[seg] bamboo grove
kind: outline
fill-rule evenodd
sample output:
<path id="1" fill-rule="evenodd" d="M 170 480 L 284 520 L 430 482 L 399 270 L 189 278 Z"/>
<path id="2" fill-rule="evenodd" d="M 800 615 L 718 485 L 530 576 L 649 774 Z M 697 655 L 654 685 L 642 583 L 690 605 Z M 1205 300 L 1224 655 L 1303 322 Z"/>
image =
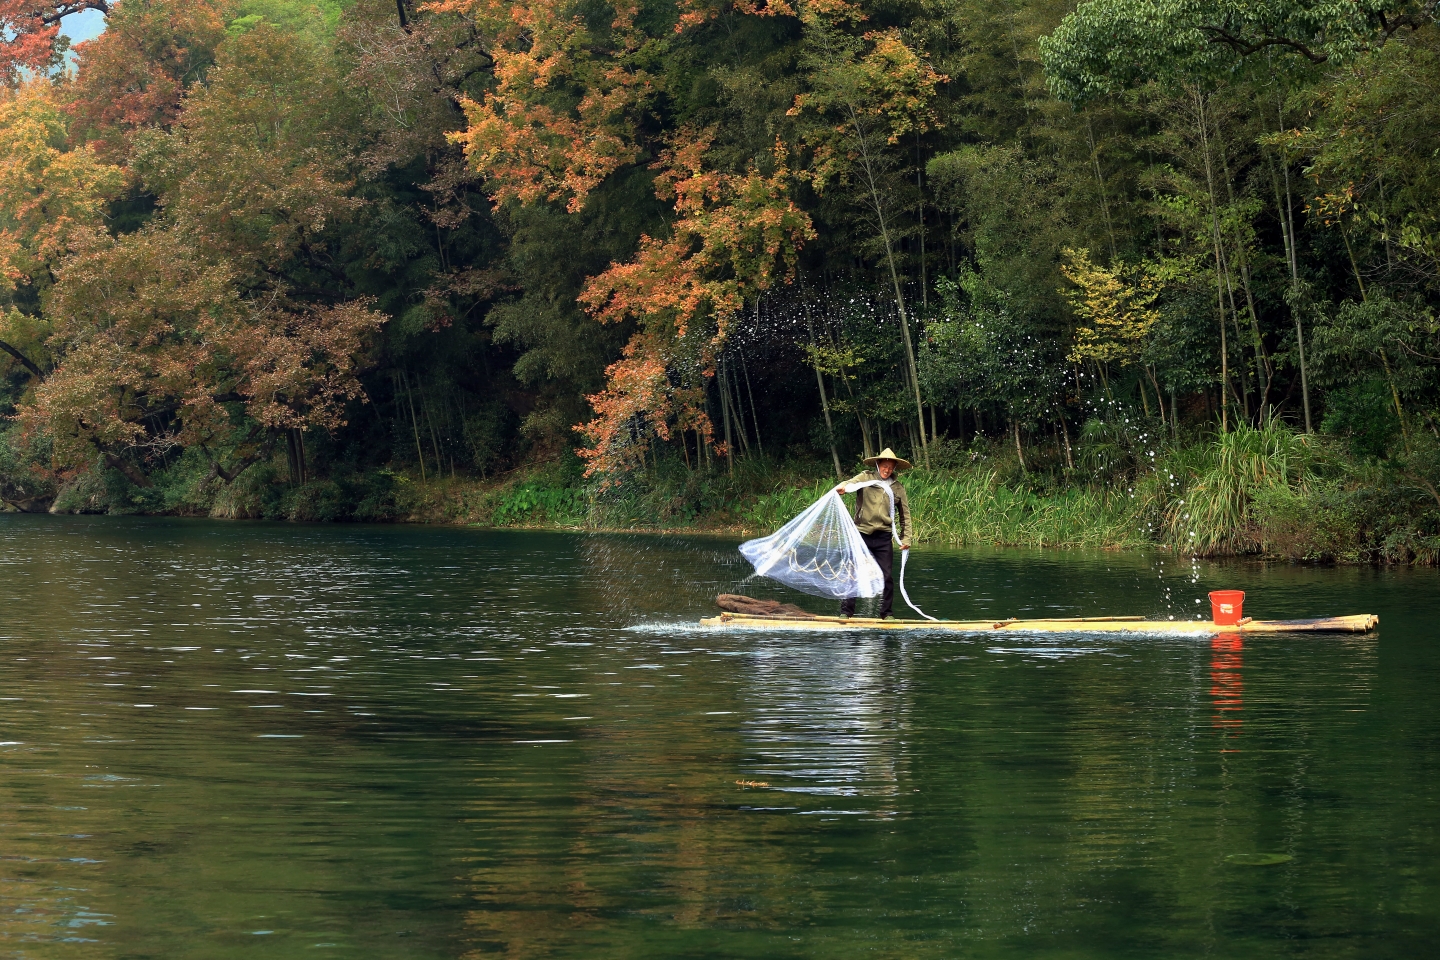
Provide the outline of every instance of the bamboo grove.
<path id="1" fill-rule="evenodd" d="M 240 501 L 326 483 L 347 518 L 387 515 L 363 505 L 403 484 L 484 479 L 573 462 L 558 484 L 600 495 L 679 469 L 694 478 L 801 461 L 837 474 L 886 444 L 941 473 L 1005 451 L 1022 477 L 1043 474 L 1059 486 L 1132 485 L 1162 454 L 1243 431 L 1284 431 L 1344 462 L 1350 481 L 1389 488 L 1411 519 L 1440 504 L 1440 220 L 1440 36 L 1434 0 L 1285 0 L 1249 5 L 1163 0 L 911 0 L 0 0 L 0 334 L 8 424 L 0 454 L 0 492 L 11 506 L 257 513 Z M 63 17 L 88 8 L 106 16 L 104 33 L 71 49 L 58 31 Z"/>

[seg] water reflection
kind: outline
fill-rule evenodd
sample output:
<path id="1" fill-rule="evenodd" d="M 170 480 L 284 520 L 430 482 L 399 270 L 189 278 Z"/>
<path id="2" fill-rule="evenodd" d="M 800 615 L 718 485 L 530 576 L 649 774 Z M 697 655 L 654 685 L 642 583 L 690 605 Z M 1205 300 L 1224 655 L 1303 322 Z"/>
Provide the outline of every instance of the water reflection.
<path id="1" fill-rule="evenodd" d="M 766 643 L 757 653 L 745 696 L 750 717 L 742 727 L 746 743 L 754 751 L 753 777 L 782 791 L 834 797 L 895 797 L 910 704 L 908 695 L 910 660 L 904 643 L 868 636 Z M 869 814 L 871 808 L 809 811 L 824 814 Z"/>
<path id="2" fill-rule="evenodd" d="M 1243 634 L 1217 634 L 1211 641 L 1210 675 L 1211 679 L 1210 694 L 1214 710 L 1212 721 L 1227 742 L 1238 739 L 1242 728 L 1243 694 Z M 1224 752 L 1234 752 L 1233 743 Z"/>
<path id="3" fill-rule="evenodd" d="M 1385 625 L 1380 637 L 1100 638 L 716 634 L 686 628 L 745 573 L 724 540 L 0 516 L 0 632 L 0 953 L 31 956 L 288 956 L 617 958 L 694 956 L 817 957 L 1238 956 L 1421 957 L 1440 932 L 1434 690 L 1440 679 L 1440 580 L 1432 572 L 1200 566 L 1163 580 L 1149 557 L 932 551 L 912 569 L 943 615 L 1146 613 L 1243 578 L 1258 616 L 1374 611 Z M 1285 854 L 1284 864 L 1241 867 L 1259 854 Z"/>

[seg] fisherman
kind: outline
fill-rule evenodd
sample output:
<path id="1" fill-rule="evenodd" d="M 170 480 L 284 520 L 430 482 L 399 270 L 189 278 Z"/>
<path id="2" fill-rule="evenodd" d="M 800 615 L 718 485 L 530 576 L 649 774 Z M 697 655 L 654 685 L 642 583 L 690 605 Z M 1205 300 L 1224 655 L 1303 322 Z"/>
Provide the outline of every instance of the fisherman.
<path id="1" fill-rule="evenodd" d="M 874 469 L 865 471 L 834 488 L 840 494 L 849 494 L 853 485 L 877 480 L 888 486 L 893 497 L 895 517 L 891 515 L 891 497 L 879 486 L 864 487 L 858 490 L 854 517 L 857 527 L 883 574 L 883 591 L 878 615 L 881 619 L 892 617 L 894 586 L 892 577 L 893 555 L 892 538 L 893 524 L 898 521 L 901 550 L 910 548 L 911 518 L 906 491 L 896 476 L 913 465 L 887 447 L 878 455 L 863 460 Z M 842 599 L 840 613 L 842 617 L 854 616 L 856 597 Z"/>

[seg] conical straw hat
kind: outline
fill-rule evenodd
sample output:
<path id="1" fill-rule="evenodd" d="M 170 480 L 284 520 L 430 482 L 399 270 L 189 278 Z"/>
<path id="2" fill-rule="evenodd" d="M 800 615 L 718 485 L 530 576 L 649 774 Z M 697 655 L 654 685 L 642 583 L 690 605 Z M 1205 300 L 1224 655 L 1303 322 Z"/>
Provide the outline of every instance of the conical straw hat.
<path id="1" fill-rule="evenodd" d="M 892 449 L 888 447 L 876 456 L 865 458 L 863 462 L 874 467 L 881 460 L 892 460 L 895 464 L 895 471 L 897 474 L 901 472 L 912 468 L 912 464 L 908 461 L 900 457 Z"/>

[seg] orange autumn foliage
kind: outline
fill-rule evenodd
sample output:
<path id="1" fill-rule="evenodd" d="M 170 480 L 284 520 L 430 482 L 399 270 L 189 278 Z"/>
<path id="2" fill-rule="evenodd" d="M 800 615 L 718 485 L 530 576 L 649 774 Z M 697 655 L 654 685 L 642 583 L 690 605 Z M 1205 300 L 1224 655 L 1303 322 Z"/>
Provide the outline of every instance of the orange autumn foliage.
<path id="1" fill-rule="evenodd" d="M 667 237 L 642 236 L 636 256 L 587 281 L 580 302 L 602 324 L 636 320 L 637 328 L 619 360 L 606 369 L 607 388 L 589 399 L 597 416 L 578 428 L 586 440 L 587 474 L 612 474 L 640 462 L 652 439 L 669 440 L 675 431 L 693 431 L 713 445 L 713 429 L 705 410 L 704 378 L 713 374 L 715 352 L 725 341 L 728 321 L 746 302 L 793 272 L 798 248 L 814 233 L 809 217 L 789 198 L 785 151 L 777 145 L 772 172 L 728 173 L 706 167 L 713 132 L 680 131 L 656 161 L 656 195 L 672 202 L 676 217 Z M 463 100 L 467 129 L 452 136 L 496 203 L 560 202 L 573 214 L 608 176 L 642 156 L 641 118 L 659 83 L 646 69 L 647 55 L 658 41 L 638 25 L 639 4 L 612 3 L 608 28 L 598 29 L 567 0 L 432 0 L 424 10 L 467 17 L 489 43 L 495 86 L 479 100 Z M 742 0 L 734 9 L 755 16 L 794 16 L 800 5 L 783 0 Z M 706 21 L 714 11 L 688 0 L 679 0 L 675 31 Z M 842 0 L 816 0 L 815 9 L 860 20 L 858 10 Z"/>
<path id="2" fill-rule="evenodd" d="M 789 198 L 787 153 L 778 147 L 772 171 L 727 172 L 706 166 L 712 133 L 680 132 L 657 160 L 656 194 L 672 202 L 676 218 L 666 236 L 643 236 L 634 257 L 588 280 L 579 299 L 600 323 L 634 322 L 637 327 L 621 358 L 607 369 L 607 388 L 589 398 L 596 416 L 582 427 L 589 474 L 611 474 L 638 463 L 652 440 L 670 440 L 676 431 L 692 430 L 713 445 L 713 429 L 704 410 L 704 383 L 726 338 L 729 317 L 794 270 L 796 251 L 814 233 L 809 219 Z M 638 159 L 644 148 L 641 119 L 660 82 L 646 70 L 644 52 L 657 41 L 637 25 L 638 6 L 614 3 L 605 30 L 563 0 L 434 0 L 425 9 L 470 18 L 494 59 L 494 87 L 478 100 L 464 101 L 467 130 L 452 135 L 496 203 L 558 202 L 574 213 L 605 178 Z M 830 37 L 842 47 L 827 65 L 822 83 L 797 96 L 790 115 L 814 118 L 803 133 L 812 155 L 804 176 L 818 188 L 846 174 L 857 129 L 874 130 L 888 143 L 935 124 L 932 107 L 936 86 L 945 80 L 895 29 L 854 33 L 867 17 L 847 0 L 733 0 L 728 6 L 704 0 L 677 0 L 674 30 L 680 33 L 728 10 L 744 16 L 797 18 L 816 37 Z"/>
<path id="3" fill-rule="evenodd" d="M 112 0 L 0 0 L 0 83 L 12 87 L 19 85 L 26 76 L 46 73 L 61 64 L 69 42 L 60 35 L 60 22 L 64 17 L 87 10 L 96 10 L 106 14 L 117 4 Z"/>
<path id="4" fill-rule="evenodd" d="M 608 31 L 592 31 L 566 0 L 436 0 L 423 8 L 433 13 L 459 14 L 470 19 L 489 42 L 495 86 L 479 100 L 461 99 L 468 127 L 450 137 L 461 146 L 471 167 L 486 178 L 493 201 L 563 201 L 572 213 L 582 208 L 589 193 L 618 168 L 639 158 L 633 117 L 653 91 L 654 81 L 636 56 L 648 38 L 634 25 L 635 7 L 616 2 Z"/>
<path id="5" fill-rule="evenodd" d="M 102 34 L 76 46 L 75 76 L 68 86 L 68 111 L 75 120 L 74 137 L 91 142 L 104 157 L 126 157 L 134 134 L 149 127 L 169 127 L 178 117 L 185 88 L 197 79 L 213 60 L 214 52 L 226 36 L 226 24 L 236 5 L 235 0 L 152 0 L 148 2 L 115 4 Z"/>
<path id="6" fill-rule="evenodd" d="M 607 368 L 607 389 L 588 398 L 598 415 L 579 429 L 590 445 L 580 453 L 588 462 L 587 475 L 613 473 L 637 463 L 651 437 L 669 440 L 672 428 L 695 431 L 712 443 L 713 428 L 704 409 L 704 389 L 675 370 L 681 363 L 702 376 L 712 376 L 716 350 L 724 344 L 729 320 L 752 298 L 792 275 L 800 246 L 815 234 L 809 217 L 789 197 L 786 184 L 790 177 L 783 150 L 777 146 L 774 173 L 767 175 L 754 168 L 738 176 L 707 169 L 703 160 L 714 133 L 682 131 L 674 147 L 661 153 L 656 193 L 673 201 L 677 218 L 666 240 L 643 237 L 636 257 L 589 280 L 581 295 L 582 304 L 602 323 L 635 319 L 639 326 L 619 361 Z M 704 332 L 692 336 L 695 323 L 705 323 Z"/>
<path id="7" fill-rule="evenodd" d="M 742 15 L 765 17 L 794 17 L 803 20 L 820 17 L 835 21 L 862 22 L 867 18 L 858 6 L 843 0 L 742 0 L 677 0 L 681 14 L 676 32 L 714 19 L 727 9 Z"/>

